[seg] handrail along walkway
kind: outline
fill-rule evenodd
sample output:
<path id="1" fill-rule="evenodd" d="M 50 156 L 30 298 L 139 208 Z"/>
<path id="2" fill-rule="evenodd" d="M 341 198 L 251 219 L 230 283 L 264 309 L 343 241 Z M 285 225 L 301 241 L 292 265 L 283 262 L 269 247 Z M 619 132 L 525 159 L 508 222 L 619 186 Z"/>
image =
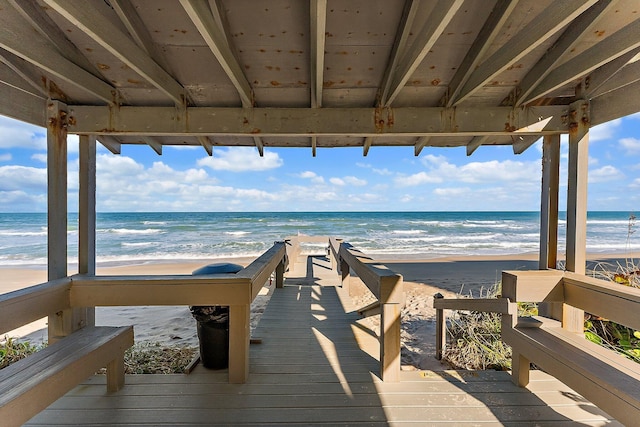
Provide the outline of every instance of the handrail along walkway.
<path id="1" fill-rule="evenodd" d="M 381 314 L 380 341 L 380 354 L 381 376 L 383 381 L 388 382 L 399 381 L 399 377 L 401 365 L 401 310 L 404 302 L 403 279 L 401 275 L 394 272 L 385 266 L 374 260 L 352 246 L 335 238 L 329 238 L 329 252 L 339 267 L 339 272 L 342 278 L 342 287 L 348 290 L 350 286 L 350 273 L 352 269 L 378 300 L 379 310 L 375 310 Z"/>

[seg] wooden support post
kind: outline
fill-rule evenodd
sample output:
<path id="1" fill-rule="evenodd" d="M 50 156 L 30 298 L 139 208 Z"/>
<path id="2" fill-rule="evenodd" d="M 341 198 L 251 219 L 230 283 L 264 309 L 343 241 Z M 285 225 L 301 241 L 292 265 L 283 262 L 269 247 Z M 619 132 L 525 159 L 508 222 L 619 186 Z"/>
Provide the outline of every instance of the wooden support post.
<path id="1" fill-rule="evenodd" d="M 343 259 L 340 257 L 339 261 L 341 274 L 341 287 L 349 292 L 349 295 L 351 295 L 350 278 L 350 267 L 348 263 Z"/>
<path id="2" fill-rule="evenodd" d="M 541 208 L 540 229 L 540 242 L 539 269 L 557 269 L 558 223 L 559 174 L 560 158 L 560 134 L 554 135 L 545 135 L 543 141 L 542 174 Z M 562 305 L 557 303 L 539 303 L 539 311 L 540 315 L 560 320 L 562 315 Z"/>
<path id="3" fill-rule="evenodd" d="M 95 136 L 81 135 L 79 143 L 79 203 L 78 210 L 79 214 L 78 223 L 78 273 L 90 275 L 95 275 L 96 263 L 96 140 Z M 84 308 L 86 319 L 86 325 L 95 326 L 95 307 Z"/>
<path id="4" fill-rule="evenodd" d="M 283 288 L 284 286 L 284 280 L 285 262 L 284 257 L 277 266 L 275 272 L 276 289 L 277 288 Z"/>
<path id="5" fill-rule="evenodd" d="M 381 304 L 381 319 L 380 354 L 381 374 L 383 382 L 396 382 L 400 380 L 399 376 L 401 367 L 401 342 L 400 338 L 401 330 L 401 305 L 397 303 Z"/>
<path id="6" fill-rule="evenodd" d="M 446 322 L 444 316 L 444 309 L 436 309 L 436 359 L 441 360 L 442 356 L 446 343 Z M 434 299 L 441 299 L 445 297 L 442 294 L 438 293 L 434 295 Z"/>
<path id="7" fill-rule="evenodd" d="M 125 372 L 124 353 L 118 353 L 116 358 L 110 362 L 107 366 L 107 392 L 115 392 L 119 390 L 124 387 L 125 379 Z"/>
<path id="8" fill-rule="evenodd" d="M 47 104 L 47 143 L 48 209 L 48 281 L 66 277 L 68 275 L 67 268 L 67 145 L 67 107 L 63 102 L 49 100 Z M 48 319 L 48 339 L 50 344 L 63 337 L 87 325 L 86 313 L 82 310 L 69 309 L 56 313 L 52 313 Z"/>
<path id="9" fill-rule="evenodd" d="M 530 378 L 530 361 L 521 354 L 514 352 L 512 354 L 512 379 L 513 383 L 521 387 L 524 387 L 528 385 Z"/>
<path id="10" fill-rule="evenodd" d="M 557 268 L 558 216 L 560 140 L 560 134 L 544 136 L 543 145 L 542 172 L 541 209 L 540 230 L 540 250 L 539 269 Z"/>
<path id="11" fill-rule="evenodd" d="M 250 305 L 230 305 L 229 311 L 229 382 L 237 384 L 246 383 L 249 373 L 249 357 L 250 335 Z"/>
<path id="12" fill-rule="evenodd" d="M 587 101 L 582 100 L 572 103 L 570 107 L 568 181 L 567 212 L 567 227 L 566 270 L 584 275 L 586 268 L 586 235 L 587 211 L 588 161 L 589 127 L 589 105 Z M 563 304 L 562 324 L 564 328 L 570 331 L 582 333 L 584 326 L 584 311 Z"/>

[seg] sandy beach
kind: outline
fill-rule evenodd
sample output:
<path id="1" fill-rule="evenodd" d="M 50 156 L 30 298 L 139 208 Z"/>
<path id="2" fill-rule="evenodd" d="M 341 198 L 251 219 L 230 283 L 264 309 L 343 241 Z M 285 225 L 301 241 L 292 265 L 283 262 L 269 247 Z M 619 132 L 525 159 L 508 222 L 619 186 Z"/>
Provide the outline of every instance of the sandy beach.
<path id="1" fill-rule="evenodd" d="M 433 369 L 444 368 L 433 358 L 435 343 L 435 311 L 432 307 L 433 295 L 438 292 L 449 298 L 459 294 L 478 296 L 499 281 L 502 270 L 525 270 L 538 268 L 537 255 L 533 254 L 474 257 L 443 257 L 427 259 L 412 259 L 399 256 L 378 259 L 394 271 L 403 275 L 406 298 L 406 304 L 402 314 L 403 365 L 405 369 Z M 196 323 L 186 306 L 147 306 L 143 307 L 97 307 L 96 312 L 96 325 L 134 325 L 136 343 L 158 342 L 164 345 L 187 346 L 197 346 Z M 209 261 L 170 263 L 143 263 L 127 265 L 97 267 L 97 275 L 109 275 L 189 274 Z M 43 269 L 17 268 L 1 268 L 0 294 L 44 282 L 47 272 Z M 23 338 L 35 343 L 46 340 L 46 318 L 5 334 Z M 274 285 L 266 284 L 252 305 L 251 323 L 254 328 L 268 303 Z M 591 266 L 600 261 L 616 266 L 618 262 L 624 263 L 625 256 L 618 254 L 598 254 L 589 257 Z M 356 306 L 363 306 L 371 301 L 371 296 L 362 288 L 353 297 Z M 248 258 L 233 258 L 211 262 L 231 262 L 246 266 L 253 260 Z M 376 328 L 380 316 L 365 319 L 372 328 Z M 640 254 L 631 254 L 636 261 Z"/>

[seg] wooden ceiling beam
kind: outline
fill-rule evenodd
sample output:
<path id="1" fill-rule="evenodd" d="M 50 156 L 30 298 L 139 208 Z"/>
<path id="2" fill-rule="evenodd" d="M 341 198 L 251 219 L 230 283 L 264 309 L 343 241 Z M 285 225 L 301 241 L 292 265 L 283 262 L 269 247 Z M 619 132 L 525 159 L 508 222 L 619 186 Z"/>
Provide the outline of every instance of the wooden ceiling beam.
<path id="1" fill-rule="evenodd" d="M 389 106 L 397 97 L 411 76 L 422 62 L 462 5 L 465 0 L 439 0 L 435 6 L 427 22 L 416 36 L 409 50 L 404 54 L 398 51 L 396 54 L 403 54 L 402 60 L 398 61 L 396 66 L 390 65 L 391 69 L 388 79 L 391 82 L 385 92 L 389 94 L 381 99 L 380 106 Z M 401 31 L 405 32 L 406 24 Z M 394 56 L 392 62 L 396 61 Z"/>
<path id="2" fill-rule="evenodd" d="M 592 32 L 602 16 L 616 5 L 617 1 L 605 0 L 597 3 L 571 22 L 567 28 L 554 44 L 543 56 L 526 75 L 520 82 L 516 99 L 516 106 L 522 105 L 530 101 L 529 96 L 538 84 L 559 64 L 560 60 L 576 46 L 583 36 Z"/>
<path id="3" fill-rule="evenodd" d="M 592 72 L 585 80 L 585 94 L 587 99 L 595 98 L 611 91 L 616 90 L 640 80 L 640 60 L 633 62 L 628 62 L 637 55 L 637 50 L 624 55 Z"/>
<path id="4" fill-rule="evenodd" d="M 92 3 L 93 7 L 86 7 L 83 3 L 70 0 L 42 0 L 49 6 L 82 31 L 109 52 L 124 63 L 166 95 L 178 106 L 185 104 L 185 90 L 172 76 L 149 56 L 146 51 L 137 45 L 128 35 L 124 33 L 108 19 L 104 18 L 106 11 L 100 11 L 100 7 L 109 8 L 106 4 L 96 7 L 102 3 Z"/>
<path id="5" fill-rule="evenodd" d="M 213 145 L 211 139 L 207 136 L 197 136 L 198 141 L 202 146 L 210 157 L 213 155 Z"/>
<path id="6" fill-rule="evenodd" d="M 544 96 L 556 89 L 566 84 L 583 77 L 603 65 L 640 47 L 640 39 L 637 34 L 640 34 L 640 21 L 635 21 L 628 25 L 591 47 L 551 71 L 535 89 L 531 93 L 528 99 L 529 102 Z"/>
<path id="7" fill-rule="evenodd" d="M 562 120 L 567 113 L 566 106 L 545 106 L 514 108 L 510 107 L 460 107 L 449 109 L 438 107 L 410 108 L 396 108 L 391 110 L 394 118 L 393 126 L 380 127 L 378 108 L 323 108 L 313 110 L 313 114 L 309 114 L 309 109 L 291 108 L 240 108 L 188 107 L 184 110 L 178 110 L 174 107 L 126 107 L 74 106 L 69 110 L 73 119 L 68 131 L 72 133 L 147 135 L 213 136 L 218 135 L 248 136 L 252 137 L 281 136 L 319 137 L 324 136 L 350 136 L 354 137 L 399 136 L 417 137 L 424 136 L 458 136 L 464 134 L 489 135 L 511 135 L 517 130 L 520 135 L 557 133 L 568 132 L 567 124 Z"/>
<path id="8" fill-rule="evenodd" d="M 0 62 L 4 63 L 8 69 L 12 71 L 15 77 L 21 78 L 22 83 L 29 86 L 29 92 L 45 97 L 49 97 L 49 91 L 44 86 L 42 80 L 35 71 L 33 65 L 11 53 L 0 48 Z M 0 81 L 5 81 L 7 77 L 1 76 Z M 26 90 L 25 88 L 21 87 L 21 89 Z"/>
<path id="9" fill-rule="evenodd" d="M 246 108 L 252 107 L 254 103 L 252 89 L 230 47 L 228 43 L 225 29 L 220 27 L 207 3 L 197 0 L 179 0 L 187 14 L 196 27 L 211 51 L 216 58 L 236 89 L 241 99 L 242 105 Z M 217 7 L 217 1 L 213 4 Z"/>
<path id="10" fill-rule="evenodd" d="M 529 136 L 518 136 L 514 137 L 514 140 L 512 144 L 513 152 L 517 155 L 521 154 L 525 151 L 541 138 L 541 137 L 537 135 Z"/>
<path id="11" fill-rule="evenodd" d="M 60 54 L 56 46 L 38 32 L 32 30 L 30 24 L 14 15 L 3 12 L 0 16 L 0 47 L 45 71 L 57 78 L 85 91 L 106 103 L 113 104 L 116 91 L 113 87 Z"/>
<path id="12" fill-rule="evenodd" d="M 107 135 L 101 135 L 96 138 L 103 146 L 113 154 L 117 155 L 121 154 L 121 143 L 114 137 Z"/>
<path id="13" fill-rule="evenodd" d="M 383 76 L 382 83 L 378 91 L 377 106 L 381 106 L 386 103 L 395 74 L 396 69 L 401 57 L 405 52 L 408 38 L 420 4 L 419 0 L 406 0 L 392 49 L 388 63 Z"/>
<path id="14" fill-rule="evenodd" d="M 479 90 L 499 74 L 531 52 L 563 28 L 589 7 L 594 4 L 597 0 L 565 0 L 552 3 L 539 14 L 517 34 L 510 38 L 505 44 L 489 57 L 484 60 L 473 72 L 459 94 L 453 105 L 458 105 Z"/>
<path id="15" fill-rule="evenodd" d="M 162 145 L 155 137 L 151 136 L 141 136 L 142 141 L 153 149 L 158 155 L 162 155 Z"/>
<path id="16" fill-rule="evenodd" d="M 472 140 L 467 144 L 466 148 L 466 152 L 467 156 L 471 156 L 480 146 L 487 142 L 487 140 L 491 137 L 487 136 L 476 136 L 472 138 Z"/>
<path id="17" fill-rule="evenodd" d="M 448 91 L 447 98 L 443 104 L 449 107 L 453 105 L 463 87 L 484 56 L 491 45 L 502 29 L 507 19 L 518 4 L 518 0 L 499 0 L 494 7 L 492 11 L 466 55 L 450 82 Z"/>
<path id="18" fill-rule="evenodd" d="M 424 136 L 418 138 L 415 143 L 414 149 L 414 153 L 416 157 L 419 156 L 423 148 L 428 145 L 429 141 L 432 138 L 429 136 Z"/>
<path id="19" fill-rule="evenodd" d="M 310 45 L 311 95 L 311 108 L 322 108 L 323 79 L 324 73 L 324 65 L 325 43 L 327 0 L 311 0 L 310 15 L 310 35 L 311 41 Z"/>
<path id="20" fill-rule="evenodd" d="M 56 47 L 59 52 L 65 57 L 82 68 L 90 72 L 97 77 L 101 76 L 94 64 L 91 63 L 67 37 L 62 31 L 36 2 L 21 0 L 8 0 L 13 7 L 34 29 Z"/>

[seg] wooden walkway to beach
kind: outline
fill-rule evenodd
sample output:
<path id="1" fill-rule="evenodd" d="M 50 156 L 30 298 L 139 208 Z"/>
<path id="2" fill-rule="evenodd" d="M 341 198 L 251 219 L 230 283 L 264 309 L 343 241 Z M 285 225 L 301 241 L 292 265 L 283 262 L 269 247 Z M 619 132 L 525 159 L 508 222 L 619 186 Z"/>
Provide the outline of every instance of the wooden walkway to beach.
<path id="1" fill-rule="evenodd" d="M 287 274 L 284 289 L 276 289 L 254 335 L 262 339 L 262 344 L 251 344 L 249 381 L 245 384 L 228 384 L 227 371 L 209 371 L 199 366 L 189 375 L 128 375 L 124 389 L 112 394 L 106 394 L 103 376 L 93 376 L 30 421 L 29 425 L 98 425 L 121 426 L 162 425 L 288 425 L 292 426 L 345 425 L 393 426 L 398 425 L 497 425 L 524 426 L 530 425 L 571 426 L 621 425 L 558 381 L 540 372 L 533 372 L 531 385 L 525 389 L 514 387 L 507 372 L 403 371 L 399 383 L 382 383 L 378 377 L 377 342 L 371 332 L 357 323 L 358 317 L 339 284 L 339 277 L 324 256 L 301 257 Z"/>

